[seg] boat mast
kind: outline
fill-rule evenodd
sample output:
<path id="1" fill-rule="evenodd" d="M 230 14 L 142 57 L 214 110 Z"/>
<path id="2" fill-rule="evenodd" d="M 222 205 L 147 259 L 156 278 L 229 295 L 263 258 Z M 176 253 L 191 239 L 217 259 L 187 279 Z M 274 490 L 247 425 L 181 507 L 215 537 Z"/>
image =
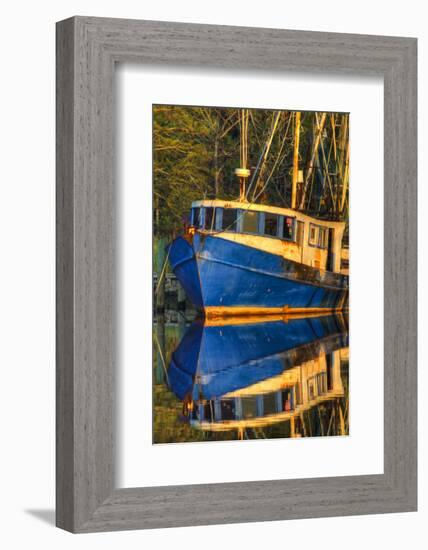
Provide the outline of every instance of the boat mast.
<path id="1" fill-rule="evenodd" d="M 249 111 L 248 109 L 242 109 L 239 111 L 240 133 L 240 167 L 235 170 L 235 174 L 240 178 L 240 188 L 239 201 L 245 201 L 246 191 L 246 179 L 250 176 L 250 171 L 247 167 L 248 155 L 248 133 Z"/>
<path id="2" fill-rule="evenodd" d="M 300 126 L 301 112 L 295 112 L 294 142 L 293 164 L 292 181 L 291 206 L 292 210 L 296 208 L 296 195 L 298 178 L 299 170 L 299 162 L 298 164 L 299 156 L 299 148 L 300 130 Z"/>

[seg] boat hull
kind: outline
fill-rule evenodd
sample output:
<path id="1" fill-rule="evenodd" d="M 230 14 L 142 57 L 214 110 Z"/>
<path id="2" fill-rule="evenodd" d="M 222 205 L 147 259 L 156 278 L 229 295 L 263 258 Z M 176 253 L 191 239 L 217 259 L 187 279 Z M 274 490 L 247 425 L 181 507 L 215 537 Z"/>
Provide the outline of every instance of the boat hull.
<path id="1" fill-rule="evenodd" d="M 197 234 L 190 239 L 179 237 L 168 246 L 168 257 L 173 270 L 188 296 L 196 307 L 208 317 L 231 315 L 266 314 L 286 312 L 301 312 L 334 311 L 346 309 L 348 304 L 348 276 L 327 272 L 292 261 L 271 253 L 214 236 Z"/>
<path id="2" fill-rule="evenodd" d="M 181 399 L 191 394 L 194 401 L 203 398 L 212 399 L 278 375 L 295 366 L 318 357 L 321 349 L 325 353 L 348 346 L 348 324 L 346 316 L 339 315 L 299 318 L 295 316 L 285 322 L 281 320 L 256 322 L 248 318 L 244 324 L 229 324 L 228 319 L 221 325 L 211 325 L 201 321 L 196 321 L 192 323 L 172 355 L 168 370 L 168 377 L 171 390 Z"/>

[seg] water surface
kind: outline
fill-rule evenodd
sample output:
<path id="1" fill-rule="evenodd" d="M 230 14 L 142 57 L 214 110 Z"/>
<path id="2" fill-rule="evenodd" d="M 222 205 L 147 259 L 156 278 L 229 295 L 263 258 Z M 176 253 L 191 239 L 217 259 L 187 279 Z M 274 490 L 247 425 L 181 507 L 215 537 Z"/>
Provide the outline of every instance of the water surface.
<path id="1" fill-rule="evenodd" d="M 349 435 L 349 377 L 348 318 L 343 315 L 229 318 L 207 321 L 192 318 L 194 314 L 178 311 L 157 316 L 153 333 L 153 443 L 166 443 L 300 437 L 335 436 Z"/>

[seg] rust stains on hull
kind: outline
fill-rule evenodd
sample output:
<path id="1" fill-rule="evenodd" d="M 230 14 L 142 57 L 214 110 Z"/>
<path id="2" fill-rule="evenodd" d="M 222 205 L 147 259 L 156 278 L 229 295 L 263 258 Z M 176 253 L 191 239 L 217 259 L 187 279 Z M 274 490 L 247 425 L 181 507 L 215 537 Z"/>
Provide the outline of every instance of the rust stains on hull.
<path id="1" fill-rule="evenodd" d="M 279 307 L 243 307 L 235 306 L 231 307 L 223 306 L 207 306 L 203 311 L 205 318 L 211 320 L 216 319 L 220 319 L 224 317 L 252 317 L 279 316 L 284 317 L 298 315 L 302 315 L 304 316 L 325 314 L 346 313 L 348 308 L 310 308 L 291 308 L 287 306 Z"/>

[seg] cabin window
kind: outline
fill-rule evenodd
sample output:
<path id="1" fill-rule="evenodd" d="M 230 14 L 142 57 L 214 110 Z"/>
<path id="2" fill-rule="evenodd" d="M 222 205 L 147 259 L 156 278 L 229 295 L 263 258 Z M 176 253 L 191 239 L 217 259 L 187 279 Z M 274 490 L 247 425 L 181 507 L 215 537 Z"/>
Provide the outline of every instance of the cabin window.
<path id="1" fill-rule="evenodd" d="M 216 419 L 218 420 L 235 420 L 236 416 L 235 400 L 231 399 L 226 399 L 228 400 L 221 400 L 220 404 L 221 410 L 221 418 Z"/>
<path id="2" fill-rule="evenodd" d="M 237 210 L 235 209 L 225 208 L 223 211 L 223 230 L 228 231 L 236 231 L 237 221 Z"/>
<path id="3" fill-rule="evenodd" d="M 294 388 L 295 390 L 295 397 L 296 405 L 298 405 L 302 404 L 303 401 L 301 383 L 299 382 L 297 382 Z"/>
<path id="4" fill-rule="evenodd" d="M 307 381 L 308 395 L 309 399 L 312 400 L 316 397 L 317 394 L 316 393 L 315 381 L 314 376 Z"/>
<path id="5" fill-rule="evenodd" d="M 194 207 L 196 208 L 192 208 L 192 225 L 196 227 L 199 227 L 200 225 L 200 217 L 201 209 L 198 207 Z"/>
<path id="6" fill-rule="evenodd" d="M 324 231 L 322 227 L 318 227 L 318 233 L 317 246 L 321 248 L 323 247 L 323 245 Z"/>
<path id="7" fill-rule="evenodd" d="M 323 227 L 319 227 L 318 246 L 321 248 L 327 248 L 328 244 L 328 229 Z"/>
<path id="8" fill-rule="evenodd" d="M 287 389 L 283 391 L 282 392 L 282 407 L 283 411 L 290 411 L 294 409 L 293 397 L 291 389 Z"/>
<path id="9" fill-rule="evenodd" d="M 257 400 L 255 396 L 247 396 L 243 398 L 242 399 L 242 418 L 244 419 L 253 418 L 257 417 Z"/>
<path id="10" fill-rule="evenodd" d="M 327 384 L 327 388 L 329 391 L 333 390 L 333 353 L 327 353 L 325 354 L 326 366 Z"/>
<path id="11" fill-rule="evenodd" d="M 258 213 L 250 211 L 244 211 L 242 215 L 242 232 L 247 233 L 258 233 Z"/>
<path id="12" fill-rule="evenodd" d="M 293 238 L 293 232 L 294 218 L 286 216 L 284 217 L 283 232 L 283 238 L 286 239 L 292 240 Z"/>
<path id="13" fill-rule="evenodd" d="M 204 228 L 210 230 L 214 229 L 214 210 L 216 210 L 212 207 L 206 207 L 204 210 L 205 217 L 204 224 Z"/>
<path id="14" fill-rule="evenodd" d="M 211 422 L 214 420 L 213 417 L 213 410 L 212 403 L 209 401 L 204 404 L 202 404 L 200 415 L 200 420 L 202 421 L 206 421 Z"/>
<path id="15" fill-rule="evenodd" d="M 274 214 L 269 213 L 265 213 L 265 221 L 264 234 L 266 235 L 273 236 L 277 236 L 278 234 L 278 216 Z"/>
<path id="16" fill-rule="evenodd" d="M 313 224 L 310 224 L 309 233 L 309 237 L 308 241 L 310 245 L 317 246 L 317 239 L 318 231 L 318 227 Z"/>
<path id="17" fill-rule="evenodd" d="M 277 406 L 276 397 L 275 393 L 264 394 L 263 399 L 264 411 L 264 415 L 272 415 L 279 411 L 277 411 Z"/>
<path id="18" fill-rule="evenodd" d="M 221 208 L 215 208 L 215 214 L 214 229 L 217 230 L 221 230 L 222 226 L 223 214 L 223 209 Z"/>
<path id="19" fill-rule="evenodd" d="M 328 228 L 319 226 L 310 223 L 309 236 L 308 241 L 310 245 L 325 249 L 328 248 L 328 235 L 329 231 Z"/>

